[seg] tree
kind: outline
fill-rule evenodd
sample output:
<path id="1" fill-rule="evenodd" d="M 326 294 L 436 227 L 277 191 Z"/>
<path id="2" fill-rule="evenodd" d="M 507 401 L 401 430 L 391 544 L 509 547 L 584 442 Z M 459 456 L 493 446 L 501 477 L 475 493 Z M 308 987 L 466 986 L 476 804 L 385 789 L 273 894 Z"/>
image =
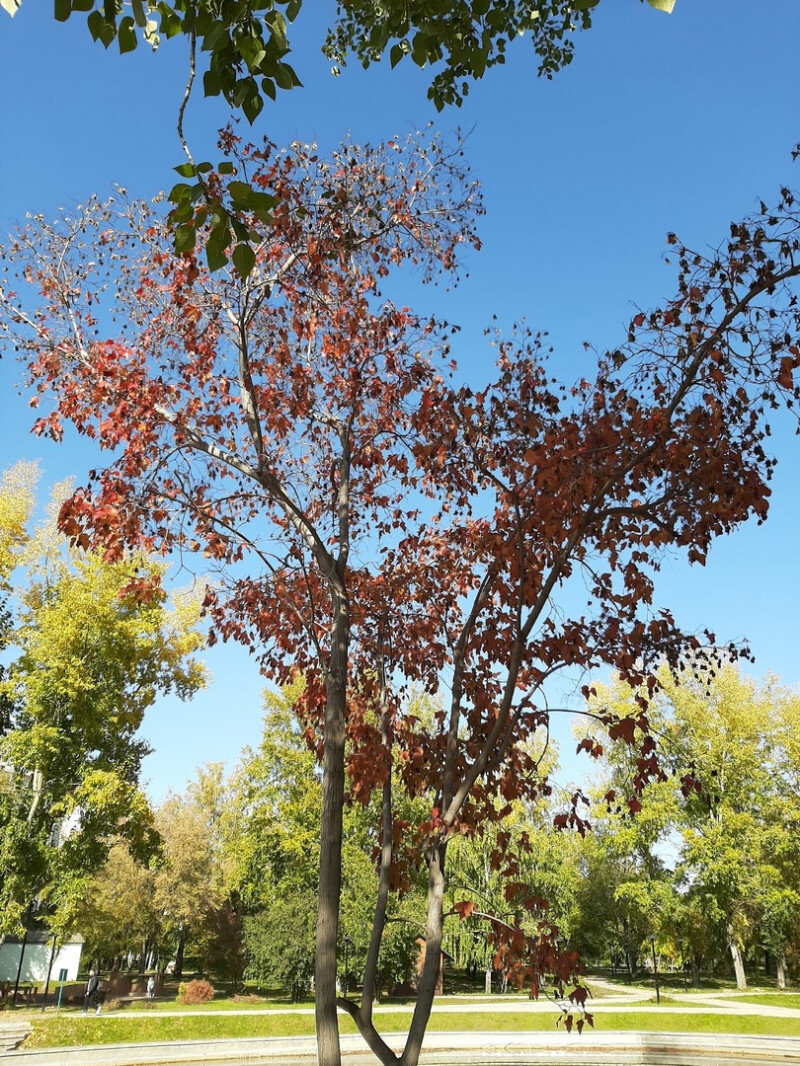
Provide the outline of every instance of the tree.
<path id="1" fill-rule="evenodd" d="M 629 979 L 634 979 L 649 938 L 665 935 L 678 906 L 673 873 L 660 856 L 675 825 L 677 807 L 676 786 L 672 779 L 650 781 L 644 792 L 637 783 L 643 756 L 620 735 L 597 754 L 605 771 L 591 796 L 600 812 L 592 834 L 587 834 L 584 851 L 586 875 L 581 893 L 581 908 L 584 912 L 582 944 L 596 955 L 622 948 Z M 624 681 L 607 686 L 595 684 L 587 706 L 587 719 L 611 715 L 618 722 L 636 714 L 636 694 Z M 649 712 L 650 725 L 656 735 L 663 727 L 658 700 Z M 580 748 L 587 743 L 587 728 L 585 724 L 579 729 Z M 633 797 L 632 809 L 622 798 Z"/>
<path id="2" fill-rule="evenodd" d="M 236 894 L 242 903 L 249 972 L 262 982 L 283 985 L 296 1000 L 310 991 L 316 950 L 313 916 L 317 908 L 322 790 L 315 751 L 297 723 L 297 706 L 301 704 L 305 686 L 300 676 L 277 692 L 265 691 L 263 736 L 257 750 L 246 749 L 234 779 L 233 819 L 236 829 L 230 843 L 237 856 Z M 340 950 L 348 940 L 347 963 L 349 974 L 359 974 L 365 959 L 364 931 L 371 923 L 371 901 L 375 893 L 374 848 L 374 810 L 348 805 L 343 813 L 343 867 L 339 938 Z M 407 981 L 413 967 L 419 926 L 397 921 L 383 946 L 378 980 L 382 987 Z M 340 984 L 346 986 L 342 966 Z"/>
<path id="3" fill-rule="evenodd" d="M 100 959 L 111 959 L 114 966 L 119 965 L 124 957 L 131 953 L 144 959 L 159 935 L 161 915 L 155 901 L 155 881 L 153 869 L 135 859 L 126 843 L 119 841 L 111 845 L 105 863 L 93 876 L 74 913 L 74 927 L 84 938 L 84 955 L 100 966 Z"/>
<path id="4" fill-rule="evenodd" d="M 252 217 L 256 264 L 247 279 L 222 270 L 212 279 L 192 254 L 174 256 L 163 221 L 144 204 L 110 208 L 93 200 L 64 224 L 35 219 L 6 252 L 24 276 L 14 288 L 39 290 L 32 306 L 4 292 L 4 326 L 29 363 L 40 398 L 55 398 L 37 427 L 58 437 L 62 418 L 117 452 L 61 510 L 61 525 L 74 540 L 118 554 L 126 543 L 201 551 L 228 569 L 229 581 L 210 591 L 205 605 L 216 630 L 253 648 L 266 674 L 282 684 L 298 669 L 306 683 L 298 714 L 323 760 L 316 982 L 319 1055 L 324 1066 L 339 1063 L 335 986 L 344 800 L 381 800 L 377 899 L 360 1003 L 339 999 L 380 1061 L 415 1066 L 432 1004 L 442 943 L 448 845 L 457 832 L 481 832 L 548 787 L 529 741 L 549 720 L 542 685 L 561 667 L 613 668 L 640 693 L 634 714 L 600 714 L 611 738 L 640 745 L 634 790 L 661 776 L 645 706 L 659 686 L 658 665 L 680 663 L 700 642 L 682 633 L 668 611 L 651 611 L 655 576 L 668 548 L 702 564 L 712 541 L 753 515 L 765 519 L 773 461 L 764 450 L 767 411 L 798 398 L 798 215 L 793 195 L 785 189 L 777 206 L 733 227 L 727 245 L 706 258 L 670 239 L 678 265 L 677 295 L 663 307 L 634 317 L 625 344 L 601 358 L 595 378 L 564 387 L 553 381 L 540 336 L 499 341 L 498 379 L 479 391 L 450 382 L 445 330 L 379 300 L 378 286 L 395 264 L 416 261 L 428 275 L 455 270 L 459 245 L 473 241 L 469 218 L 474 194 L 457 158 L 434 145 L 341 150 L 329 164 L 310 150 L 249 149 L 227 134 L 222 140 L 254 182 L 275 192 L 269 223 Z M 400 1060 L 375 1030 L 371 1009 L 390 894 L 420 864 L 427 878 L 426 953 L 412 1025 Z M 576 953 L 558 944 L 541 904 L 518 883 L 498 847 L 490 860 L 509 875 L 508 898 L 536 931 L 513 922 L 494 929 L 496 963 L 530 980 L 534 993 L 546 972 L 561 993 L 578 977 Z M 120 318 L 118 337 L 94 337 L 100 312 L 83 297 L 91 276 L 93 302 L 106 279 Z M 400 683 L 434 694 L 450 692 L 430 724 L 409 711 Z M 400 791 L 426 800 L 427 816 L 410 826 L 394 816 L 395 769 Z M 560 590 L 581 576 L 590 590 L 588 609 L 569 615 L 555 602 Z M 585 829 L 584 796 L 577 790 L 554 819 L 560 828 Z M 205 221 L 194 234 L 198 250 L 216 231 Z M 224 186 L 237 174 L 207 177 Z"/>
<path id="5" fill-rule="evenodd" d="M 428 0 L 377 5 L 370 0 L 338 4 L 337 21 L 329 34 L 324 51 L 329 58 L 343 64 L 351 50 L 365 67 L 381 58 L 389 48 L 392 68 L 408 54 L 418 66 L 443 68 L 433 78 L 428 94 L 439 109 L 450 103 L 460 104 L 468 89 L 467 80 L 480 79 L 487 68 L 503 62 L 507 45 L 519 38 L 530 38 L 542 75 L 551 76 L 572 60 L 574 32 L 591 27 L 592 10 L 600 0 L 548 0 L 533 10 L 524 4 L 487 0 L 477 5 L 461 1 L 443 6 Z M 262 110 L 265 97 L 275 100 L 278 90 L 293 89 L 301 84 L 286 58 L 290 51 L 287 25 L 299 16 L 303 0 L 252 0 L 244 6 L 230 7 L 207 0 L 196 6 L 181 0 L 170 3 L 145 0 L 123 15 L 123 3 L 106 4 L 95 0 L 56 0 L 55 17 L 59 22 L 88 11 L 87 24 L 92 37 L 107 48 L 116 40 L 121 54 L 136 49 L 140 39 L 153 48 L 175 36 L 189 37 L 209 58 L 203 81 L 206 96 L 221 95 L 252 122 Z M 651 7 L 670 12 L 674 6 L 674 0 L 646 0 Z M 2 0 L 1 6 L 13 17 L 23 0 Z"/>
<path id="6" fill-rule="evenodd" d="M 254 258 L 246 219 L 253 211 L 267 224 L 274 199 L 272 191 L 251 183 L 244 173 L 237 183 L 221 187 L 206 180 L 212 164 L 195 160 L 183 134 L 183 114 L 193 87 L 198 56 L 209 56 L 202 83 L 206 96 L 222 96 L 235 112 L 241 111 L 251 124 L 262 111 L 266 97 L 275 101 L 278 90 L 290 90 L 302 84 L 289 62 L 288 24 L 299 16 L 303 0 L 249 0 L 244 4 L 229 5 L 210 0 L 196 4 L 181 0 L 135 0 L 128 15 L 121 0 L 55 0 L 55 18 L 64 22 L 77 12 L 86 13 L 89 32 L 107 48 L 116 41 L 122 54 L 134 50 L 140 39 L 152 48 L 176 36 L 189 41 L 189 67 L 186 93 L 177 118 L 178 135 L 187 161 L 176 169 L 193 183 L 175 185 L 169 196 L 174 205 L 171 221 L 176 251 L 185 252 L 192 244 L 195 215 L 213 219 L 215 240 L 205 245 L 209 267 L 216 270 L 230 259 L 244 277 L 253 268 Z M 389 48 L 392 68 L 407 54 L 419 66 L 442 66 L 431 82 L 428 94 L 438 109 L 463 102 L 471 80 L 481 78 L 488 67 L 505 62 L 506 45 L 520 38 L 530 38 L 542 74 L 551 77 L 571 61 L 575 31 L 591 27 L 592 10 L 600 0 L 547 0 L 534 8 L 517 0 L 485 0 L 442 4 L 437 0 L 394 1 L 379 5 L 370 0 L 338 4 L 338 18 L 323 49 L 328 57 L 343 65 L 351 50 L 365 67 L 381 58 Z M 646 0 L 651 7 L 670 12 L 675 0 Z M 21 0 L 0 0 L 0 5 L 13 16 Z"/>
<path id="7" fill-rule="evenodd" d="M 693 889 L 704 911 L 721 932 L 732 959 L 738 987 L 746 988 L 744 956 L 762 926 L 769 929 L 769 940 L 779 959 L 791 934 L 786 909 L 797 886 L 785 883 L 775 860 L 795 836 L 780 813 L 783 802 L 779 750 L 775 727 L 776 711 L 787 702 L 787 695 L 769 678 L 758 684 L 728 666 L 702 686 L 688 678 L 667 690 L 675 715 L 670 738 L 685 761 L 694 765 L 701 784 L 700 792 L 692 792 L 683 810 L 684 859 L 695 883 Z M 782 863 L 788 871 L 794 863 Z"/>
<path id="8" fill-rule="evenodd" d="M 162 915 L 164 932 L 172 937 L 177 946 L 174 971 L 176 976 L 182 976 L 185 946 L 191 934 L 202 945 L 209 926 L 219 925 L 222 932 L 232 919 L 228 909 L 232 887 L 229 860 L 222 837 L 227 792 L 221 764 L 210 764 L 198 770 L 196 780 L 191 782 L 185 793 L 169 795 L 156 811 L 156 824 L 162 844 L 160 860 L 155 879 L 155 898 Z"/>
<path id="9" fill-rule="evenodd" d="M 730 953 L 739 988 L 746 988 L 744 961 L 748 948 L 759 940 L 771 948 L 784 971 L 786 946 L 797 933 L 795 901 L 797 897 L 795 810 L 787 790 L 785 735 L 780 724 L 790 718 L 798 700 L 769 677 L 759 684 L 739 673 L 730 663 L 713 670 L 701 659 L 690 669 L 674 676 L 665 668 L 654 718 L 663 737 L 664 762 L 672 767 L 674 777 L 656 786 L 663 794 L 643 802 L 644 825 L 657 821 L 663 832 L 671 824 L 684 838 L 678 873 L 685 880 L 685 934 L 692 954 L 709 952 L 714 939 Z M 643 823 L 641 815 L 629 826 L 629 833 L 638 834 Z M 692 911 L 702 919 L 703 931 L 691 928 Z M 676 805 L 679 778 L 685 797 Z M 626 700 L 619 686 L 615 691 L 617 702 Z M 633 694 L 627 696 L 629 714 L 633 709 Z M 620 750 L 609 756 L 619 766 Z"/>
<path id="10" fill-rule="evenodd" d="M 69 551 L 52 523 L 45 523 L 30 540 L 17 523 L 15 560 L 26 564 L 26 583 L 17 589 L 18 607 L 12 643 L 18 652 L 2 685 L 11 705 L 10 724 L 0 739 L 0 762 L 7 770 L 10 785 L 0 793 L 0 853 L 2 869 L 0 933 L 15 931 L 29 902 L 39 895 L 46 899 L 55 929 L 69 930 L 88 890 L 88 877 L 103 864 L 114 838 L 123 837 L 135 854 L 142 855 L 152 847 L 153 831 L 149 807 L 138 787 L 140 764 L 148 745 L 137 736 L 145 711 L 160 693 L 174 690 L 185 699 L 204 682 L 204 670 L 192 656 L 204 640 L 196 628 L 199 604 L 178 600 L 170 611 L 160 590 L 161 567 L 136 553 L 109 562 L 95 552 Z"/>
<path id="11" fill-rule="evenodd" d="M 4 473 L 0 485 L 0 652 L 4 652 L 11 642 L 13 631 L 13 617 L 9 602 L 12 594 L 11 575 L 16 567 L 19 553 L 27 541 L 27 524 L 35 502 L 36 469 L 32 464 L 18 463 Z M 5 663 L 0 663 L 0 738 L 10 730 L 15 703 L 6 682 L 7 668 Z"/>

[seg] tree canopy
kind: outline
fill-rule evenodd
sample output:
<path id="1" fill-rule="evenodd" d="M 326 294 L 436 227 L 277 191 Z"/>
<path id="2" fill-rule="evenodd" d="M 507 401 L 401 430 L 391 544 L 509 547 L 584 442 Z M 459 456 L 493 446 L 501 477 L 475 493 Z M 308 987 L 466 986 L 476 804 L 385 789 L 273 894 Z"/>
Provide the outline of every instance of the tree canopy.
<path id="1" fill-rule="evenodd" d="M 439 0 L 390 1 L 358 0 L 339 4 L 335 22 L 328 35 L 324 50 L 328 58 L 343 65 L 351 52 L 364 66 L 380 60 L 388 50 L 392 68 L 408 55 L 417 66 L 436 69 L 427 94 L 438 108 L 461 103 L 471 80 L 480 79 L 488 68 L 504 62 L 506 49 L 517 39 L 530 40 L 541 74 L 550 77 L 571 61 L 577 31 L 589 28 L 599 0 L 547 0 L 534 8 L 517 0 L 482 0 L 443 3 Z M 222 95 L 230 106 L 254 122 L 267 98 L 275 100 L 278 91 L 299 87 L 301 82 L 286 57 L 290 54 L 289 27 L 302 13 L 302 0 L 249 0 L 245 3 L 227 3 L 211 0 L 192 5 L 184 0 L 134 0 L 129 9 L 119 0 L 54 0 L 55 19 L 65 21 L 75 14 L 87 14 L 87 26 L 93 38 L 107 48 L 116 42 L 121 54 L 136 49 L 140 41 L 153 48 L 176 36 L 187 37 L 196 42 L 207 59 L 202 85 L 207 96 Z M 670 13 L 676 0 L 646 0 L 651 7 Z M 22 0 L 2 0 L 1 6 L 12 16 L 20 8 Z"/>
<path id="2" fill-rule="evenodd" d="M 660 777 L 646 706 L 660 685 L 659 664 L 676 668 L 700 643 L 653 605 L 655 579 L 666 549 L 703 563 L 712 541 L 753 516 L 765 519 L 774 460 L 765 451 L 768 411 L 798 400 L 798 217 L 793 193 L 738 224 L 720 250 L 702 256 L 670 238 L 678 271 L 676 295 L 662 307 L 635 315 L 623 344 L 600 357 L 595 374 L 571 385 L 554 379 L 542 338 L 526 331 L 497 339 L 497 376 L 478 391 L 452 380 L 451 330 L 388 302 L 382 292 L 396 266 L 414 264 L 429 278 L 454 276 L 480 201 L 457 151 L 426 140 L 360 149 L 348 143 L 327 161 L 312 147 L 250 147 L 226 132 L 223 145 L 236 164 L 206 178 L 213 185 L 237 185 L 237 168 L 274 197 L 269 213 L 249 216 L 253 265 L 247 277 L 223 268 L 212 277 L 197 256 L 217 240 L 214 222 L 198 224 L 184 254 L 174 254 L 163 218 L 151 205 L 90 202 L 56 224 L 36 218 L 7 251 L 21 278 L 2 298 L 3 329 L 27 361 L 44 409 L 36 428 L 58 439 L 63 419 L 114 451 L 108 464 L 60 510 L 61 526 L 75 542 L 120 557 L 127 545 L 203 553 L 224 575 L 204 603 L 216 632 L 249 646 L 275 683 L 305 677 L 298 713 L 323 763 L 315 984 L 321 1061 L 337 1063 L 336 992 L 344 801 L 380 801 L 377 898 L 361 1003 L 340 999 L 379 1059 L 396 1061 L 372 1022 L 372 1003 L 390 896 L 420 865 L 427 876 L 426 953 L 416 1014 L 401 1061 L 416 1064 L 436 985 L 443 933 L 447 848 L 454 833 L 481 833 L 547 790 L 546 768 L 530 741 L 548 722 L 545 681 L 563 667 L 613 668 L 639 692 L 634 713 L 600 715 L 609 736 L 640 748 L 628 808 L 648 781 Z M 497 960 L 537 990 L 544 972 L 563 990 L 579 977 L 576 953 L 559 942 L 538 898 L 514 878 L 518 860 L 498 843 L 490 858 L 509 879 L 509 900 L 531 923 L 499 923 L 492 929 Z M 429 718 L 416 715 L 402 696 L 410 685 L 447 700 Z M 558 827 L 585 830 L 584 796 L 578 788 L 555 818 Z M 574 577 L 585 580 L 587 609 L 566 613 L 555 599 Z M 117 330 L 95 338 L 97 294 L 108 291 Z M 399 818 L 395 793 L 426 798 L 424 817 Z"/>
<path id="3" fill-rule="evenodd" d="M 17 599 L 9 645 L 16 651 L 3 682 L 3 692 L 11 706 L 8 726 L 0 737 L 0 763 L 6 771 L 6 785 L 0 792 L 0 867 L 2 871 L 2 932 L 13 932 L 34 897 L 45 899 L 57 928 L 69 929 L 89 875 L 103 863 L 113 837 L 121 836 L 137 854 L 145 854 L 155 841 L 149 806 L 139 789 L 140 762 L 149 748 L 139 735 L 144 713 L 160 693 L 174 691 L 185 699 L 204 683 L 204 670 L 194 656 L 204 639 L 198 629 L 199 603 L 179 597 L 170 609 L 160 588 L 162 568 L 140 553 L 107 562 L 99 553 L 70 550 L 55 526 L 55 514 L 31 536 L 26 527 L 33 501 L 33 471 L 16 468 L 5 479 L 0 497 L 4 500 L 2 542 L 13 545 L 7 566 L 25 564 L 24 580 L 13 587 Z M 55 511 L 66 490 L 55 490 Z"/>

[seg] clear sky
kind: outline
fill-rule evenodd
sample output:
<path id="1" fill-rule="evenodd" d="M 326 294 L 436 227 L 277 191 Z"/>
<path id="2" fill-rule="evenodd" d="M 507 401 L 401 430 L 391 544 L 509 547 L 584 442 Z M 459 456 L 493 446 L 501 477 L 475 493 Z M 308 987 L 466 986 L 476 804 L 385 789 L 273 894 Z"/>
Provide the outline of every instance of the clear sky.
<path id="1" fill-rule="evenodd" d="M 254 130 L 279 142 L 317 140 L 323 150 L 348 133 L 357 141 L 386 139 L 432 122 L 446 134 L 470 130 L 466 154 L 485 191 L 484 250 L 471 261 L 469 278 L 451 295 L 432 289 L 415 302 L 464 326 L 457 355 L 465 375 L 477 384 L 490 374 L 492 354 L 480 335 L 494 313 L 508 326 L 522 318 L 551 333 L 562 374 L 573 378 L 587 365 L 584 339 L 600 348 L 620 342 L 632 314 L 672 294 L 673 274 L 662 258 L 667 230 L 702 249 L 724 241 L 730 223 L 799 178 L 789 152 L 800 139 L 800 4 L 795 0 L 679 0 L 670 18 L 635 0 L 605 0 L 596 11 L 594 28 L 578 39 L 575 62 L 550 83 L 536 78 L 530 49 L 521 41 L 510 50 L 508 63 L 474 86 L 463 108 L 438 115 L 425 98 L 425 77 L 406 61 L 395 70 L 348 68 L 335 80 L 318 48 L 335 6 L 327 0 L 308 0 L 293 33 L 293 64 L 305 86 L 266 106 Z M 144 197 L 175 181 L 171 168 L 182 161 L 174 124 L 185 78 L 185 44 L 171 40 L 155 55 L 144 49 L 123 57 L 92 42 L 79 14 L 65 25 L 55 23 L 47 0 L 26 0 L 13 21 L 0 12 L 0 224 L 4 233 L 27 212 L 50 212 L 119 183 Z M 722 639 L 749 637 L 760 673 L 772 670 L 792 685 L 800 682 L 798 643 L 800 489 L 800 443 L 786 426 L 774 436 L 779 465 L 770 520 L 764 527 L 749 526 L 714 547 L 705 570 L 677 563 L 668 567 L 659 594 L 688 628 L 710 627 Z M 184 785 L 196 765 L 212 760 L 234 761 L 242 745 L 259 739 L 261 680 L 245 652 L 224 646 L 207 655 L 215 683 L 189 706 L 165 700 L 149 712 L 144 732 L 156 749 L 145 769 L 154 797 Z M 43 488 L 70 473 L 80 481 L 97 457 L 90 447 L 73 440 L 60 447 L 27 436 L 31 413 L 14 389 L 20 370 L 7 355 L 0 364 L 0 458 L 3 468 L 20 457 L 40 459 Z M 193 98 L 186 126 L 196 158 L 216 158 L 213 133 L 228 117 L 220 102 Z"/>

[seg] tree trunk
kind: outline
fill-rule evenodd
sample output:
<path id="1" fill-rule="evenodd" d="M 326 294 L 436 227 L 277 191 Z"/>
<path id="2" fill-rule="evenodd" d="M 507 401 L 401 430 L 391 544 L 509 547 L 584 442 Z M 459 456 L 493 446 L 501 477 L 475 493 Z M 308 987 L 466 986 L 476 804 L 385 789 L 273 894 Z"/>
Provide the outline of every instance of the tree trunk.
<path id="1" fill-rule="evenodd" d="M 425 957 L 418 985 L 417 998 L 405 1047 L 400 1060 L 402 1066 L 417 1066 L 425 1033 L 429 1019 L 439 977 L 443 926 L 443 904 L 445 884 L 444 869 L 446 850 L 446 844 L 442 842 L 432 848 L 429 856 L 428 905 L 426 930 Z"/>
<path id="2" fill-rule="evenodd" d="M 747 985 L 743 961 L 738 945 L 729 930 L 729 946 L 735 973 L 737 989 L 746 991 Z"/>
<path id="3" fill-rule="evenodd" d="M 180 930 L 176 953 L 174 972 L 175 978 L 181 978 L 183 969 L 184 956 L 186 936 L 186 929 L 182 926 Z"/>
<path id="4" fill-rule="evenodd" d="M 690 959 L 691 972 L 692 976 L 692 986 L 695 988 L 701 988 L 700 972 L 700 968 L 697 956 L 693 953 Z"/>
<path id="5" fill-rule="evenodd" d="M 326 708 L 325 713 L 318 908 L 316 937 L 315 992 L 315 1010 L 318 1060 L 319 1066 L 341 1066 L 337 1008 L 337 947 L 341 882 L 347 668 L 349 649 L 349 611 L 345 596 L 334 596 L 334 621 L 330 666 L 326 678 Z"/>
<path id="6" fill-rule="evenodd" d="M 776 962 L 777 970 L 777 985 L 780 990 L 785 990 L 786 986 L 786 957 L 785 952 L 782 948 L 778 954 Z"/>

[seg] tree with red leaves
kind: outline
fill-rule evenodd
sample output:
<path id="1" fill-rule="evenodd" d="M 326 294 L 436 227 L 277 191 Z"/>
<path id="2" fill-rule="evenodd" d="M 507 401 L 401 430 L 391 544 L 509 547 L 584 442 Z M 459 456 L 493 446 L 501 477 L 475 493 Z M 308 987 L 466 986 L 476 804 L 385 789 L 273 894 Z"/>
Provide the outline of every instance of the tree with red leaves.
<path id="1" fill-rule="evenodd" d="M 306 681 L 299 714 L 324 767 L 316 983 L 319 1062 L 339 1064 L 335 983 L 343 804 L 381 795 L 377 899 L 360 1001 L 339 998 L 380 1062 L 416 1066 L 435 993 L 442 941 L 448 840 L 502 822 L 513 802 L 549 793 L 540 747 L 529 742 L 549 726 L 544 684 L 560 668 L 609 666 L 652 695 L 660 663 L 677 664 L 700 641 L 680 631 L 669 611 L 652 611 L 655 574 L 670 548 L 702 564 L 712 541 L 753 515 L 766 518 L 772 462 L 764 447 L 769 409 L 798 399 L 798 311 L 793 286 L 800 271 L 798 210 L 787 189 L 774 209 L 733 228 L 729 243 L 711 258 L 693 253 L 671 238 L 678 264 L 678 293 L 664 308 L 634 317 L 625 345 L 600 360 L 595 378 L 562 388 L 547 370 L 542 338 L 529 333 L 499 342 L 498 379 L 478 391 L 451 382 L 447 327 L 384 302 L 378 289 L 395 266 L 417 262 L 428 279 L 457 271 L 460 246 L 477 243 L 471 223 L 480 201 L 458 157 L 434 142 L 360 149 L 347 145 L 328 163 L 309 147 L 250 149 L 226 133 L 227 173 L 206 174 L 212 188 L 245 180 L 273 199 L 269 223 L 253 217 L 246 237 L 257 256 L 247 279 L 223 269 L 211 278 L 198 259 L 215 221 L 198 208 L 192 252 L 176 257 L 162 216 L 148 205 L 92 202 L 55 224 L 36 218 L 4 251 L 35 299 L 2 290 L 2 327 L 27 360 L 35 397 L 52 401 L 35 428 L 58 438 L 65 419 L 113 454 L 61 511 L 61 524 L 76 541 L 119 555 L 129 546 L 201 554 L 221 572 L 205 601 L 213 632 L 251 647 L 266 675 L 280 684 L 301 671 Z M 561 943 L 544 901 L 530 897 L 500 826 L 490 860 L 506 876 L 510 916 L 489 920 L 496 964 L 538 994 L 545 974 L 580 1029 L 587 1018 L 577 956 Z M 414 1014 L 404 1050 L 396 1055 L 373 1026 L 372 1001 L 389 894 L 407 886 L 412 866 L 427 869 L 426 951 Z M 642 696 L 636 713 L 619 721 L 600 710 L 600 725 L 639 749 L 635 789 L 661 774 Z M 586 832 L 585 797 L 577 791 L 557 818 L 558 826 Z M 558 594 L 580 579 L 589 591 L 585 613 L 565 614 Z M 393 791 L 426 801 L 423 818 L 397 817 Z M 415 715 L 406 694 L 411 686 L 439 700 L 432 714 Z"/>

